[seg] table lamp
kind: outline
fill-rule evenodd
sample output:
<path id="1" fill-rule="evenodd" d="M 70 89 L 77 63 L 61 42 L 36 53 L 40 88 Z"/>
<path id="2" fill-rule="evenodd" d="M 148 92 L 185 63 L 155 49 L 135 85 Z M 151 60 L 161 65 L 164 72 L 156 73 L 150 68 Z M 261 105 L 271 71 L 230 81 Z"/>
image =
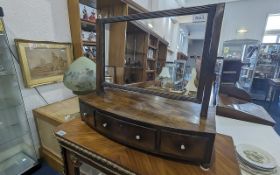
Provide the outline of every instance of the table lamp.
<path id="1" fill-rule="evenodd" d="M 64 74 L 63 81 L 64 85 L 75 93 L 75 94 L 80 95 L 86 94 L 91 92 L 95 90 L 96 88 L 96 63 L 91 60 L 88 58 L 83 56 L 75 60 L 68 68 L 65 72 Z"/>

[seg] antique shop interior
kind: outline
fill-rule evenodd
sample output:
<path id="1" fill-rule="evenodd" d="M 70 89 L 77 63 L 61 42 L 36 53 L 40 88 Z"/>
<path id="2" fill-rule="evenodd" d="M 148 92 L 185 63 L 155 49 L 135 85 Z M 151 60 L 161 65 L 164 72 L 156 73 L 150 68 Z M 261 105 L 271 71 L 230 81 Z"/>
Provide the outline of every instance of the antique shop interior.
<path id="1" fill-rule="evenodd" d="M 20 174 L 49 175 L 201 175 L 280 175 L 280 167 L 280 4 L 279 0 L 116 0 L 0 0 L 0 175 L 16 175 Z"/>

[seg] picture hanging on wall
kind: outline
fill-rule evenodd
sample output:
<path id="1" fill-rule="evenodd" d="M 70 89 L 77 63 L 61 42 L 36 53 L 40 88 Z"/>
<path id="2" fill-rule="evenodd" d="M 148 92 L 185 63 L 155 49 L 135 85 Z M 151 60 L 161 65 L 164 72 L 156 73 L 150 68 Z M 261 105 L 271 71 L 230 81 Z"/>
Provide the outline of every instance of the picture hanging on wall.
<path id="1" fill-rule="evenodd" d="M 48 84 L 62 81 L 64 72 L 71 63 L 73 59 L 72 47 L 70 43 L 61 43 L 45 41 L 31 41 L 27 40 L 15 39 L 15 43 L 17 48 L 17 51 L 19 56 L 20 64 L 24 81 L 26 87 L 33 87 L 45 84 Z"/>

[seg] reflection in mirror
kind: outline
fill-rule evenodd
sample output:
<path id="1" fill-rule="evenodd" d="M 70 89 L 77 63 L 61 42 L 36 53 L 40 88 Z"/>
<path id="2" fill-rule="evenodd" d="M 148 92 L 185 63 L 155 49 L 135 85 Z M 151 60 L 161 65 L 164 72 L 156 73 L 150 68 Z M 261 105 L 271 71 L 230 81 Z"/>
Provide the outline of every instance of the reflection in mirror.
<path id="1" fill-rule="evenodd" d="M 198 89 L 200 72 L 206 27 L 207 14 L 199 14 L 183 16 L 158 18 L 125 22 L 110 23 L 105 25 L 105 81 L 108 82 L 129 87 L 134 87 L 143 88 L 155 91 L 187 96 L 192 98 L 196 98 Z"/>

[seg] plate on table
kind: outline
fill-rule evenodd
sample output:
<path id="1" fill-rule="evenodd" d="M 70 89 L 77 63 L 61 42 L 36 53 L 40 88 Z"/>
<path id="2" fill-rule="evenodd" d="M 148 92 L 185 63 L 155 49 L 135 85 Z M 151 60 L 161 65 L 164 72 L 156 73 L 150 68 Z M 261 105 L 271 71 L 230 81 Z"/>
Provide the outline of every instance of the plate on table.
<path id="1" fill-rule="evenodd" d="M 267 170 L 271 170 L 276 168 L 277 167 L 277 163 L 275 159 L 270 154 L 263 150 L 259 148 L 252 145 L 243 144 L 236 146 L 236 149 L 239 159 L 241 159 L 243 163 L 245 163 L 248 165 L 257 169 Z"/>

